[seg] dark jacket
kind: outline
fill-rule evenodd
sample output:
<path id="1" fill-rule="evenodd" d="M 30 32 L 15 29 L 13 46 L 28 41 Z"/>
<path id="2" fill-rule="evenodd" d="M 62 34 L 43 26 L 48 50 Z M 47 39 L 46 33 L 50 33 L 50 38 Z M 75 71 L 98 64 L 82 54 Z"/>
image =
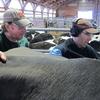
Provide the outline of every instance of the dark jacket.
<path id="1" fill-rule="evenodd" d="M 28 41 L 23 42 L 23 37 L 20 41 L 16 42 L 13 42 L 7 39 L 7 38 L 4 33 L 5 32 L 1 32 L 0 35 L 0 51 L 6 51 L 10 49 L 22 46 L 23 43 L 23 47 L 25 45 L 28 43 Z M 25 38 L 24 37 L 24 39 L 25 39 Z M 26 43 L 26 44 L 25 44 L 25 43 Z"/>
<path id="2" fill-rule="evenodd" d="M 76 45 L 72 38 L 70 38 L 64 42 L 63 43 L 59 45 L 52 49 L 54 50 L 51 51 L 57 50 L 57 49 L 61 51 L 61 55 L 64 57 L 69 58 L 80 58 L 85 57 L 90 58 L 94 58 L 98 59 L 98 55 L 96 51 L 90 46 L 87 44 L 86 47 L 80 48 Z M 54 53 L 53 51 L 53 54 L 54 55 L 57 55 L 55 54 Z"/>

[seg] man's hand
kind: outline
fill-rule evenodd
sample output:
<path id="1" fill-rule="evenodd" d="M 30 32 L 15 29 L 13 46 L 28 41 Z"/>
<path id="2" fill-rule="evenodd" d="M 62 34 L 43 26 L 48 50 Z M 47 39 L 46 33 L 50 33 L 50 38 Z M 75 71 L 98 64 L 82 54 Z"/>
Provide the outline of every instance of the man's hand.
<path id="1" fill-rule="evenodd" d="M 5 52 L 4 54 L 1 50 L 0 53 L 0 62 L 5 63 L 6 63 L 7 58 L 5 54 Z"/>

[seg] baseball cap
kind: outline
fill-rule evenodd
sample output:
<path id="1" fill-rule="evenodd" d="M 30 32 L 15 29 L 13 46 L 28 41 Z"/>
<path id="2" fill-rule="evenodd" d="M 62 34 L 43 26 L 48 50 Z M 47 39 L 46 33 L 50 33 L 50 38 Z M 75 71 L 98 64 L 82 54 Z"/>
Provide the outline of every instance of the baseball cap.
<path id="1" fill-rule="evenodd" d="M 81 18 L 77 21 L 77 26 L 82 29 L 88 31 L 86 32 L 94 34 L 99 32 L 92 24 L 89 20 Z"/>
<path id="2" fill-rule="evenodd" d="M 13 9 L 9 9 L 5 11 L 3 17 L 3 23 L 12 22 L 19 26 L 26 26 L 32 23 L 26 18 L 25 17 L 23 12 L 19 10 Z"/>

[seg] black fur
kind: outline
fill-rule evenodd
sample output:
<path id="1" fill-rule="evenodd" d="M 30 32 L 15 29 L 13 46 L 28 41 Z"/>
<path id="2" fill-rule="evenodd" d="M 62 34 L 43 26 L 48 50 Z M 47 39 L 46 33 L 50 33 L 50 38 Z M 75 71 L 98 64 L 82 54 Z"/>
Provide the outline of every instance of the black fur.
<path id="1" fill-rule="evenodd" d="M 7 52 L 6 53 L 8 57 L 8 60 L 6 64 L 0 63 L 0 100 L 100 100 L 100 62 L 99 60 L 83 58 L 79 59 L 67 59 L 62 57 L 58 57 L 52 56 L 38 52 L 34 52 L 33 50 L 22 48 L 18 48 L 20 49 L 14 49 Z"/>

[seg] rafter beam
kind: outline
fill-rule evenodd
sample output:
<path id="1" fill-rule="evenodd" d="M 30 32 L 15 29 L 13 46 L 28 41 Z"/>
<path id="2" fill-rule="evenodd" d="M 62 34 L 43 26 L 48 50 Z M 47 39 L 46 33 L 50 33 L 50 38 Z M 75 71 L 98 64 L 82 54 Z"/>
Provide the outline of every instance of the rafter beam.
<path id="1" fill-rule="evenodd" d="M 50 8 L 57 9 L 62 6 L 65 5 L 66 5 L 77 2 L 79 1 L 75 0 L 22 0 L 25 1 L 35 3 L 35 4 L 40 5 L 44 7 Z"/>

